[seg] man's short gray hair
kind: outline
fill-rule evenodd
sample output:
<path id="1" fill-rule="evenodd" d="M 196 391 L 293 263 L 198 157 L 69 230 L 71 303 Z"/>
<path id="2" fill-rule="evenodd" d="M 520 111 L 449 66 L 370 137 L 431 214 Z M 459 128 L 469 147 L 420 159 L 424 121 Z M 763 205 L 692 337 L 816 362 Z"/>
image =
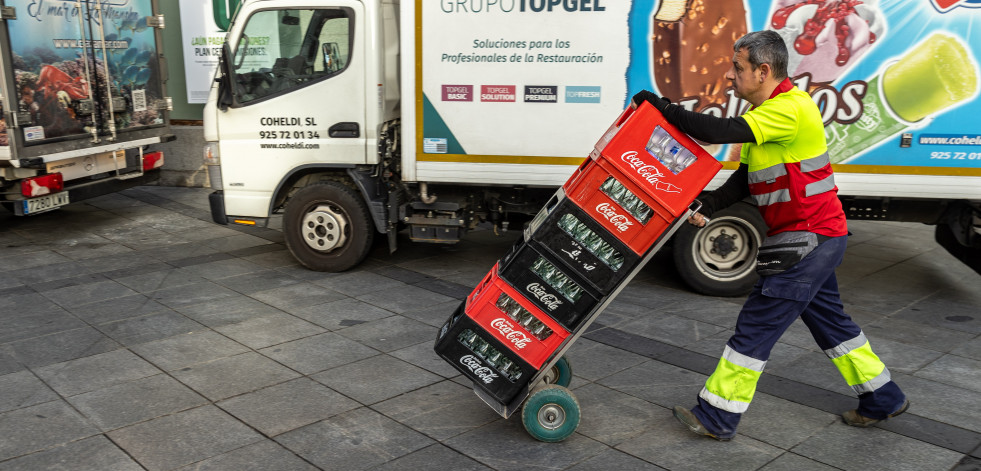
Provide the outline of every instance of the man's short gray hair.
<path id="1" fill-rule="evenodd" d="M 775 79 L 781 80 L 787 77 L 788 55 L 787 47 L 780 35 L 770 30 L 747 33 L 736 41 L 733 48 L 735 52 L 747 49 L 749 61 L 754 70 L 764 63 L 771 65 Z"/>

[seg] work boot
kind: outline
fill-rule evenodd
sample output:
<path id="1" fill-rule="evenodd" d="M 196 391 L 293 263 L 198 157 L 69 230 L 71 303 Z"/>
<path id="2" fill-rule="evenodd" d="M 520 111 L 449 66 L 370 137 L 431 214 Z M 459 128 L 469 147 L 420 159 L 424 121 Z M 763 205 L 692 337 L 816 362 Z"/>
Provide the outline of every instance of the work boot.
<path id="1" fill-rule="evenodd" d="M 720 437 L 709 432 L 692 412 L 687 409 L 680 406 L 675 406 L 673 409 L 673 414 L 676 419 L 687 427 L 691 431 L 696 434 L 706 436 L 721 441 L 728 441 L 732 439 L 732 437 Z"/>
<path id="2" fill-rule="evenodd" d="M 841 415 L 845 423 L 852 426 L 865 428 L 887 419 L 895 417 L 902 414 L 909 408 L 910 404 L 908 398 L 898 410 L 890 414 L 884 419 L 875 419 L 866 417 L 861 415 L 855 410 L 846 411 Z"/>

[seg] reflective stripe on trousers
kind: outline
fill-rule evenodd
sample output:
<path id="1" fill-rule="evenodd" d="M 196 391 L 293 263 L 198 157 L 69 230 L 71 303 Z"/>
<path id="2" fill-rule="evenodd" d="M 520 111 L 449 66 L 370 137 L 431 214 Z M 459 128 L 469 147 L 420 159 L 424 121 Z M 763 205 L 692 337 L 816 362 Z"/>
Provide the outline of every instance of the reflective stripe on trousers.
<path id="1" fill-rule="evenodd" d="M 872 350 L 863 332 L 859 336 L 844 342 L 835 347 L 823 350 L 835 365 L 850 387 L 858 394 L 868 393 L 880 388 L 892 379 L 889 371 Z"/>
<path id="2" fill-rule="evenodd" d="M 868 417 L 881 418 L 896 410 L 906 398 L 896 385 L 888 379 L 888 371 L 869 349 L 867 341 L 857 342 L 864 337 L 861 330 L 843 311 L 834 270 L 843 258 L 847 237 L 834 237 L 822 243 L 791 269 L 777 275 L 762 277 L 754 287 L 738 317 L 735 334 L 728 341 L 725 355 L 699 395 L 698 405 L 691 410 L 708 431 L 723 438 L 734 435 L 742 413 L 747 409 L 755 391 L 759 374 L 779 338 L 798 317 L 805 323 L 820 348 L 833 354 L 836 366 L 845 365 L 842 374 L 857 392 L 873 388 L 871 392 L 859 392 L 859 413 Z M 886 382 L 877 388 L 878 379 Z M 729 355 L 730 350 L 740 355 Z"/>

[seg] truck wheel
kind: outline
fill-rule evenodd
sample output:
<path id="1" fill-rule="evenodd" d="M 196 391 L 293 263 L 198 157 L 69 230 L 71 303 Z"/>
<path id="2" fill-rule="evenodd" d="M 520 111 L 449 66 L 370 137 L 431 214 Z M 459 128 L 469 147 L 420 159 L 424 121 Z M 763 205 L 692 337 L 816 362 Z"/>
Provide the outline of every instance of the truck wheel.
<path id="1" fill-rule="evenodd" d="M 283 227 L 286 245 L 293 256 L 305 267 L 317 271 L 340 272 L 356 266 L 366 257 L 372 245 L 374 232 L 367 206 L 354 191 L 337 182 L 321 182 L 300 189 L 287 201 L 283 222 Z"/>
<path id="2" fill-rule="evenodd" d="M 706 226 L 700 229 L 684 222 L 673 238 L 673 255 L 676 267 L 682 280 L 692 289 L 703 294 L 717 296 L 741 296 L 750 292 L 758 277 L 755 271 L 755 259 L 760 245 L 768 229 L 757 209 L 751 205 L 741 202 L 724 209 L 715 212 Z"/>

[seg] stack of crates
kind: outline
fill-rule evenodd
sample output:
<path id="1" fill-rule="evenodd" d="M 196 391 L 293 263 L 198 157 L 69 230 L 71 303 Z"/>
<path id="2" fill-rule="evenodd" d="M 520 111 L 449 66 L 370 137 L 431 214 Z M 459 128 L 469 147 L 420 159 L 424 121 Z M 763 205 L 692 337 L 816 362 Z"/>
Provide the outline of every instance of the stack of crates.
<path id="1" fill-rule="evenodd" d="M 681 131 L 666 122 L 657 110 L 646 103 L 635 109 L 629 106 L 605 133 L 586 160 L 534 218 L 512 249 L 495 265 L 440 330 L 434 350 L 474 383 L 475 392 L 490 406 L 506 418 L 518 408 L 549 367 L 555 364 L 564 352 L 695 209 L 692 202 L 721 168 L 721 164 Z"/>

